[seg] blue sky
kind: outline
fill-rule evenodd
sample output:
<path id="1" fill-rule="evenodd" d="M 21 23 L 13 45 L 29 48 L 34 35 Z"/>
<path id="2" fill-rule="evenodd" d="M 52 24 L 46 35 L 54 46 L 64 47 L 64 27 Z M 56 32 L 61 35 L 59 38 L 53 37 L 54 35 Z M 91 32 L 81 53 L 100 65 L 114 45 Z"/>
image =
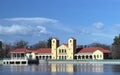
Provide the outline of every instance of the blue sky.
<path id="1" fill-rule="evenodd" d="M 33 44 L 40 40 L 45 40 L 50 37 L 56 37 L 60 39 L 61 41 L 61 43 L 67 43 L 68 38 L 73 37 L 77 39 L 77 43 L 80 44 L 90 44 L 94 42 L 97 42 L 111 45 L 115 36 L 119 35 L 120 31 L 120 0 L 0 0 L 0 40 L 1 40 L 5 42 L 13 42 L 19 40 L 25 40 L 29 42 L 31 44 Z"/>

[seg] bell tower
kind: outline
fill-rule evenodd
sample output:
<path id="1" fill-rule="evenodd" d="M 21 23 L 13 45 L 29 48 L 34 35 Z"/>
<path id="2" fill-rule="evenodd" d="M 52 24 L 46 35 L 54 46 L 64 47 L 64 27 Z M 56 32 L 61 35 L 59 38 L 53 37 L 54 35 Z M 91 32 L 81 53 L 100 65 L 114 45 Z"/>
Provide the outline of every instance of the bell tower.
<path id="1" fill-rule="evenodd" d="M 57 38 L 53 38 L 55 39 L 52 39 L 52 45 L 51 43 L 52 47 L 51 45 L 52 48 L 52 52 L 51 50 L 52 54 L 52 60 L 56 60 L 57 58 L 57 48 L 59 45 L 59 40 Z"/>
<path id="2" fill-rule="evenodd" d="M 74 58 L 74 55 L 76 47 L 76 39 L 74 38 L 69 38 L 68 43 L 68 51 L 69 57 L 66 59 L 71 60 L 75 59 Z"/>

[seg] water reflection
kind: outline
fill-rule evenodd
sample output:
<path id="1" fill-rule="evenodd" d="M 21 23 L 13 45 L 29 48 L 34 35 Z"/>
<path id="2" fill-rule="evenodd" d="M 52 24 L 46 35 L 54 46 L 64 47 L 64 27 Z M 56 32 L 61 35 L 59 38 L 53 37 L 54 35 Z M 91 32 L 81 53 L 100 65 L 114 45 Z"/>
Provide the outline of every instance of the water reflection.
<path id="1" fill-rule="evenodd" d="M 117 65 L 112 65 L 111 67 L 112 67 L 112 70 L 113 72 L 120 72 L 120 65 L 117 64 Z M 110 66 L 110 65 L 109 65 Z"/>
<path id="2" fill-rule="evenodd" d="M 74 66 L 76 67 L 75 70 L 77 72 L 103 72 L 104 70 L 104 65 L 102 64 L 78 64 Z"/>
<path id="3" fill-rule="evenodd" d="M 22 66 L 18 65 L 20 66 L 16 65 L 18 66 L 14 66 L 12 65 L 11 67 L 10 65 L 8 69 L 12 72 L 104 72 L 105 70 L 105 65 L 101 64 L 40 64 L 38 65 L 20 65 Z M 7 65 L 6 67 L 8 67 Z"/>
<path id="4" fill-rule="evenodd" d="M 53 73 L 58 72 L 66 72 L 70 73 L 79 72 L 120 72 L 120 65 L 117 65 L 113 64 L 113 65 L 108 64 L 110 65 L 104 64 L 41 64 L 37 65 L 16 65 L 4 66 L 0 66 L 0 72 L 5 72 L 3 71 L 10 72 L 55 72 Z"/>
<path id="5" fill-rule="evenodd" d="M 51 64 L 51 72 L 74 72 L 74 68 L 75 68 L 74 64 Z"/>

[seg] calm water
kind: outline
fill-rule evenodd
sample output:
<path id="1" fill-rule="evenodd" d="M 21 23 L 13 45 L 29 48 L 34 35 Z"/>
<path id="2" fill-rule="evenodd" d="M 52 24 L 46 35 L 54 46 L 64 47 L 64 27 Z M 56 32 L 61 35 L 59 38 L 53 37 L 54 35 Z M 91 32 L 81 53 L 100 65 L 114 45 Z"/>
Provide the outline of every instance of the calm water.
<path id="1" fill-rule="evenodd" d="M 25 66 L 21 65 L 23 66 L 17 65 L 6 66 L 4 65 L 5 66 L 0 66 L 0 75 L 91 75 L 89 74 L 94 75 L 107 75 L 105 74 L 114 75 L 120 75 L 120 65 L 115 65 L 99 64 L 41 64 L 39 65 L 23 65 Z"/>

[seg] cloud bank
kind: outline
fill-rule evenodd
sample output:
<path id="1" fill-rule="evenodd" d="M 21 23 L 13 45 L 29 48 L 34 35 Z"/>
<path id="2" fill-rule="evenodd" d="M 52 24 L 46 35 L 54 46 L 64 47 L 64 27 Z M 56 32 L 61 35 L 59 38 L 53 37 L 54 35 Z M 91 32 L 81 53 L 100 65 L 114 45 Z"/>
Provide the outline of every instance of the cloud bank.
<path id="1" fill-rule="evenodd" d="M 37 36 L 46 35 L 50 35 L 55 34 L 56 31 L 61 31 L 69 33 L 74 33 L 74 30 L 68 27 L 65 27 L 65 25 L 62 25 L 59 21 L 55 19 L 45 18 L 38 17 L 26 18 L 22 17 L 20 18 L 8 18 L 2 19 L 0 20 L 2 23 L 2 21 L 7 23 L 9 24 L 0 24 L 0 35 L 7 35 L 5 36 L 9 35 L 13 35 L 22 36 L 20 35 L 25 36 Z"/>

